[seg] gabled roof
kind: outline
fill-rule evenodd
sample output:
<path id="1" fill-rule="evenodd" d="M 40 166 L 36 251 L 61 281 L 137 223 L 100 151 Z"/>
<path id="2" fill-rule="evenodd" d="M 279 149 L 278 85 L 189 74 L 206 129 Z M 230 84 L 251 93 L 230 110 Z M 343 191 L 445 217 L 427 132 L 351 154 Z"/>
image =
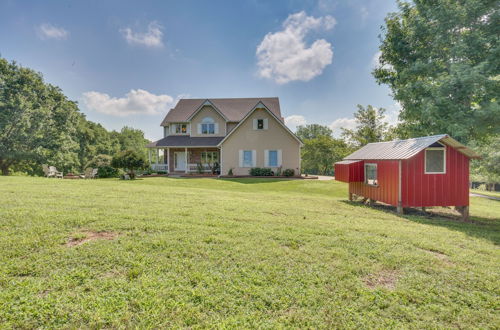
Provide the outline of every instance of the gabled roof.
<path id="1" fill-rule="evenodd" d="M 224 137 L 201 137 L 179 136 L 168 136 L 156 141 L 148 144 L 145 148 L 170 147 L 216 147 L 223 138 Z"/>
<path id="2" fill-rule="evenodd" d="M 239 129 L 239 128 L 250 115 L 257 109 L 264 109 L 270 113 L 272 117 L 276 119 L 279 124 L 294 138 L 299 142 L 300 146 L 304 146 L 301 140 L 285 125 L 283 121 L 272 112 L 263 102 L 259 100 L 246 115 L 239 123 L 234 129 L 233 129 L 220 141 L 219 146 L 221 146 L 223 142 L 229 138 L 233 133 Z"/>
<path id="3" fill-rule="evenodd" d="M 252 110 L 256 103 L 260 101 L 264 103 L 267 108 L 282 122 L 279 100 L 277 97 L 268 97 L 266 98 L 221 98 L 199 99 L 183 99 L 179 100 L 175 107 L 169 111 L 162 122 L 161 126 L 165 126 L 169 122 L 187 122 L 192 116 L 198 110 L 208 101 L 213 104 L 223 117 L 227 118 L 227 121 L 239 122 Z"/>
<path id="4" fill-rule="evenodd" d="M 440 142 L 453 148 L 470 158 L 479 158 L 479 155 L 472 150 L 463 145 L 446 134 L 438 135 L 402 140 L 374 143 L 370 143 L 346 157 L 343 159 L 348 160 L 366 160 L 389 159 L 394 160 L 411 158 L 421 151 L 437 142 Z"/>

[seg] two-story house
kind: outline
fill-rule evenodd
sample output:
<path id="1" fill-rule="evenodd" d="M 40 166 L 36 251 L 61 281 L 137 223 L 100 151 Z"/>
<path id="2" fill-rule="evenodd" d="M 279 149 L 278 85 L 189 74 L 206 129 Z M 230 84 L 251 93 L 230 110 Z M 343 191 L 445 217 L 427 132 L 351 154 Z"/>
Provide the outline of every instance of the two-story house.
<path id="1" fill-rule="evenodd" d="M 220 164 L 220 175 L 227 175 L 230 169 L 234 175 L 249 175 L 249 168 L 258 167 L 270 168 L 275 171 L 279 169 L 293 169 L 297 176 L 300 172 L 300 149 L 303 142 L 284 124 L 278 97 L 271 98 L 238 98 L 216 99 L 181 99 L 174 108 L 169 111 L 161 124 L 164 131 L 164 137 L 158 141 L 148 144 L 150 160 L 153 169 L 170 173 L 194 173 L 202 170 L 208 172 L 215 162 Z"/>

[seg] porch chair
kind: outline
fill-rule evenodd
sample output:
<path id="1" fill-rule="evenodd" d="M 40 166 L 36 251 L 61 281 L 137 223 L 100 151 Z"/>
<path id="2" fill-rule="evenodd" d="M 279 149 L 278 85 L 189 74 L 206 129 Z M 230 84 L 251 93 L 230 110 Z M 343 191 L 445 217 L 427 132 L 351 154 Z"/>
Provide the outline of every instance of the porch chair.
<path id="1" fill-rule="evenodd" d="M 57 178 L 63 178 L 63 172 L 58 171 L 56 167 L 52 166 L 49 166 L 49 176 L 53 176 Z"/>
<path id="2" fill-rule="evenodd" d="M 90 168 L 86 168 L 83 175 L 79 176 L 82 178 L 86 179 L 90 179 L 95 178 L 97 173 L 97 169 L 92 168 L 88 167 Z"/>

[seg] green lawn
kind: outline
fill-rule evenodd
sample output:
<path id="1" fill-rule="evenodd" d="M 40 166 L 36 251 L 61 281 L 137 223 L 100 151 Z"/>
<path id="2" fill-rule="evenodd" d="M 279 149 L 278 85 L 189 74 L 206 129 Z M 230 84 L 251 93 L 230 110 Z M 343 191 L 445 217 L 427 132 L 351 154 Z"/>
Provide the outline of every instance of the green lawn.
<path id="1" fill-rule="evenodd" d="M 21 177 L 0 177 L 0 328 L 155 327 L 211 327 L 380 328 L 497 327 L 500 323 L 499 306 L 500 282 L 500 201 L 471 198 L 472 224 L 447 218 L 414 214 L 401 217 L 384 208 L 373 208 L 346 201 L 346 185 L 338 182 L 306 180 L 286 181 L 244 179 L 234 180 L 152 178 L 134 181 L 104 180 L 67 180 Z"/>

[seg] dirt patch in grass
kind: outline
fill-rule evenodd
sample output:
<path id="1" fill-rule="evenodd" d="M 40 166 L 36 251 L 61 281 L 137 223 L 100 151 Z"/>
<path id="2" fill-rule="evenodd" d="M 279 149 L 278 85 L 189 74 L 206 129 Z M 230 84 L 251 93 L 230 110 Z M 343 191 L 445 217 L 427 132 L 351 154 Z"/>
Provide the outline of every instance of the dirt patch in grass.
<path id="1" fill-rule="evenodd" d="M 437 259 L 439 260 L 444 264 L 448 266 L 453 266 L 454 264 L 454 263 L 450 261 L 449 256 L 442 252 L 434 249 L 431 249 L 419 248 L 427 253 L 432 255 Z"/>
<path id="2" fill-rule="evenodd" d="M 374 274 L 370 274 L 364 277 L 363 281 L 370 289 L 374 289 L 382 287 L 388 289 L 394 289 L 399 275 L 398 271 L 390 270 L 383 270 Z"/>
<path id="3" fill-rule="evenodd" d="M 72 247 L 81 245 L 90 241 L 103 239 L 106 240 L 112 240 L 118 236 L 118 234 L 113 232 L 105 231 L 96 232 L 94 231 L 83 231 L 85 232 L 80 232 L 76 234 L 69 238 L 68 242 L 66 244 L 67 247 Z"/>

